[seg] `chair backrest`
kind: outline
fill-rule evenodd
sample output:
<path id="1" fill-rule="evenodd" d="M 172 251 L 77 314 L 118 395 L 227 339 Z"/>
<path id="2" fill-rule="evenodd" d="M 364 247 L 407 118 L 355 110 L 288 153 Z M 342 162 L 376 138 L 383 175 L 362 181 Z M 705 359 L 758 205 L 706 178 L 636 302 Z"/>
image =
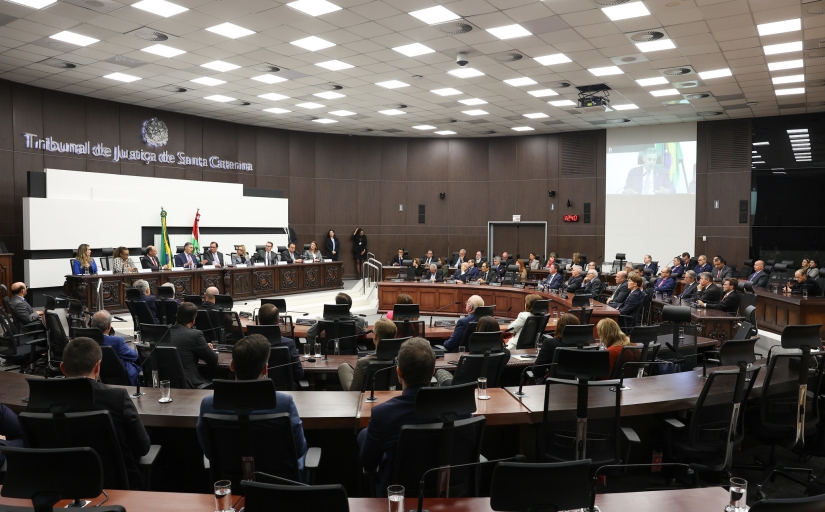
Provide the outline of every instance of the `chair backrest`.
<path id="1" fill-rule="evenodd" d="M 393 321 L 402 321 L 406 319 L 411 320 L 417 319 L 420 317 L 419 306 L 418 304 L 393 304 Z"/>
<path id="2" fill-rule="evenodd" d="M 486 305 L 484 306 L 478 306 L 474 311 L 473 315 L 476 320 L 482 317 L 487 316 L 494 316 L 495 305 Z"/>
<path id="3" fill-rule="evenodd" d="M 215 306 L 218 307 L 231 310 L 233 308 L 234 304 L 233 298 L 227 294 L 215 294 Z"/>
<path id="4" fill-rule="evenodd" d="M 566 378 L 585 378 L 591 380 L 598 378 L 605 378 L 609 377 L 611 373 L 610 368 L 609 353 L 605 350 L 583 350 L 575 348 L 562 347 L 557 349 L 554 355 L 555 371 L 555 376 Z M 564 338 L 566 341 L 567 335 L 567 328 L 565 328 L 565 334 Z"/>
<path id="5" fill-rule="evenodd" d="M 396 336 L 401 337 L 419 337 L 426 338 L 426 322 L 422 320 L 416 321 L 401 321 L 393 319 L 393 321 L 396 326 L 397 330 Z"/>
<path id="6" fill-rule="evenodd" d="M 639 372 L 639 365 L 631 365 L 624 367 L 624 363 L 633 362 L 642 362 L 646 360 L 648 348 L 646 345 L 636 346 L 638 345 L 629 345 L 622 347 L 618 357 L 611 371 L 610 379 L 617 379 L 621 377 L 630 378 L 637 376 Z"/>
<path id="7" fill-rule="evenodd" d="M 385 339 L 380 341 L 377 346 L 375 353 L 377 359 L 384 361 L 391 361 L 396 358 L 402 344 L 410 338 L 409 335 L 408 337 Z"/>
<path id="8" fill-rule="evenodd" d="M 202 296 L 193 294 L 182 294 L 183 302 L 189 302 L 198 305 L 198 306 L 202 305 L 203 301 L 203 300 Z"/>
<path id="9" fill-rule="evenodd" d="M 169 329 L 169 325 L 145 324 L 140 324 L 140 330 L 142 341 L 146 343 L 154 344 L 168 336 Z"/>
<path id="10" fill-rule="evenodd" d="M 739 361 L 743 361 L 747 363 L 754 363 L 757 359 L 754 351 L 754 347 L 760 336 L 750 338 L 741 340 L 728 340 L 719 349 L 720 364 L 723 366 L 735 366 Z"/>
<path id="11" fill-rule="evenodd" d="M 691 323 L 691 308 L 687 306 L 682 306 L 664 305 L 661 318 L 662 322 L 683 323 Z"/>
<path id="12" fill-rule="evenodd" d="M 54 311 L 45 312 L 46 325 L 49 335 L 49 345 L 53 355 L 62 355 L 63 350 L 70 341 L 59 315 L 56 310 Z"/>
<path id="13" fill-rule="evenodd" d="M 816 358 L 816 369 L 800 372 L 800 357 L 798 353 L 779 353 L 771 356 L 759 399 L 760 403 L 759 421 L 763 430 L 770 431 L 773 436 L 787 440 L 796 440 L 796 444 L 800 442 L 799 433 L 810 434 L 819 422 L 820 413 L 818 397 L 823 368 L 822 357 L 809 356 Z M 802 385 L 807 387 L 804 421 L 797 415 L 800 410 L 799 398 Z M 788 372 L 792 380 L 788 383 Z M 802 424 L 797 426 L 798 419 Z M 813 368 L 809 362 L 808 367 Z"/>
<path id="14" fill-rule="evenodd" d="M 595 341 L 593 333 L 594 324 L 586 324 L 584 325 L 569 325 L 564 328 L 562 343 L 566 346 L 576 346 L 583 347 L 589 345 Z"/>
<path id="15" fill-rule="evenodd" d="M 103 337 L 103 333 L 100 329 L 96 328 L 82 328 L 78 327 L 74 329 L 74 337 L 87 337 L 92 339 L 98 343 L 98 344 L 102 344 L 104 339 Z"/>
<path id="16" fill-rule="evenodd" d="M 207 342 L 212 342 L 222 339 L 219 332 L 220 326 L 214 325 L 211 312 L 203 309 L 199 309 L 195 321 L 195 328 L 202 331 Z"/>
<path id="17" fill-rule="evenodd" d="M 127 301 L 128 300 L 139 300 L 142 294 L 142 293 L 139 289 L 135 288 L 126 288 L 125 293 Z"/>
<path id="18" fill-rule="evenodd" d="M 590 507 L 590 460 L 582 460 L 553 463 L 527 463 L 505 462 L 498 463 L 493 470 L 490 492 L 490 508 L 495 511 L 504 511 L 527 512 L 542 510 L 558 511 L 584 509 Z"/>
<path id="19" fill-rule="evenodd" d="M 271 304 L 278 308 L 280 314 L 286 313 L 287 307 L 285 299 L 281 298 L 260 298 L 261 306 L 267 304 Z"/>
<path id="20" fill-rule="evenodd" d="M 542 315 L 532 315 L 526 319 L 518 338 L 516 349 L 535 348 L 537 339 L 543 334 L 550 317 L 547 313 Z"/>
<path id="21" fill-rule="evenodd" d="M 154 324 L 155 322 L 147 303 L 137 300 L 134 301 L 130 300 L 126 301 L 130 310 L 137 318 L 139 324 Z"/>
<path id="22" fill-rule="evenodd" d="M 334 353 L 334 344 L 329 340 L 339 339 L 339 350 L 341 355 L 358 355 L 357 342 L 358 338 L 354 336 L 356 333 L 356 326 L 354 321 L 335 321 L 319 320 L 318 338 L 317 342 L 321 343 L 322 354 Z"/>
<path id="23" fill-rule="evenodd" d="M 259 325 L 247 324 L 247 335 L 256 334 L 262 335 L 268 340 L 270 344 L 277 344 L 281 343 L 281 331 L 279 325 Z"/>
<path id="24" fill-rule="evenodd" d="M 376 360 L 369 363 L 362 382 L 358 383 L 353 382 L 351 390 L 359 390 L 363 393 L 370 391 L 372 389 L 374 379 L 375 390 L 388 390 L 399 387 L 399 383 L 396 372 L 392 370 L 387 370 L 387 368 L 396 366 L 395 362 L 391 360 Z M 383 340 L 379 345 L 383 344 Z"/>
<path id="25" fill-rule="evenodd" d="M 175 289 L 171 287 L 167 286 L 158 286 L 157 289 L 157 295 L 156 295 L 158 299 L 173 299 L 175 296 Z"/>
<path id="26" fill-rule="evenodd" d="M 502 336 L 500 332 L 475 332 L 470 335 L 466 349 L 469 353 L 485 353 L 486 351 L 495 352 L 500 352 L 504 349 L 504 345 L 502 341 Z"/>
<path id="27" fill-rule="evenodd" d="M 284 346 L 279 346 L 271 348 L 268 364 L 268 374 L 275 386 L 277 390 L 286 391 L 295 391 L 295 385 L 293 375 L 293 366 L 287 366 L 291 361 L 291 357 L 289 348 Z"/>
<path id="28" fill-rule="evenodd" d="M 457 365 L 452 383 L 453 385 L 471 383 L 476 383 L 478 378 L 483 377 L 487 377 L 487 388 L 496 388 L 500 386 L 500 381 L 509 358 L 508 352 L 499 352 L 490 354 L 466 354 L 461 356 Z"/>
<path id="29" fill-rule="evenodd" d="M 349 512 L 349 506 L 347 494 L 343 486 L 339 484 L 331 485 L 297 486 L 291 485 L 279 485 L 248 481 L 241 481 L 241 487 L 244 498 L 244 512 L 271 512 L 274 503 L 277 503 L 279 508 L 293 512 L 316 512 L 320 510 L 327 512 Z"/>
<path id="30" fill-rule="evenodd" d="M 464 332 L 460 341 L 459 346 L 468 347 L 470 337 L 476 330 L 478 323 L 477 321 L 472 321 L 468 323 L 468 324 L 464 331 Z"/>
<path id="31" fill-rule="evenodd" d="M 532 303 L 531 312 L 532 314 L 537 316 L 547 314 L 549 310 L 549 306 L 550 300 L 537 300 Z"/>
<path id="32" fill-rule="evenodd" d="M 789 325 L 784 328 L 781 335 L 781 342 L 782 348 L 789 349 L 798 349 L 802 346 L 806 345 L 812 348 L 821 348 L 821 342 L 819 333 L 822 328 L 822 324 L 817 324 L 813 325 Z"/>
<path id="33" fill-rule="evenodd" d="M 156 301 L 156 306 L 159 319 L 162 323 L 169 324 L 174 324 L 176 321 L 176 317 L 178 306 L 178 302 L 172 298 L 160 299 Z M 168 288 L 166 287 L 162 287 L 158 289 Z"/>
<path id="34" fill-rule="evenodd" d="M 654 325 L 655 326 L 634 326 L 630 333 L 630 341 L 633 343 L 640 343 L 645 344 L 657 342 L 658 338 L 658 327 Z"/>
<path id="35" fill-rule="evenodd" d="M 130 386 L 132 384 L 123 362 L 111 346 L 102 346 L 102 359 L 100 371 L 100 380 L 104 383 L 110 385 Z"/>
<path id="36" fill-rule="evenodd" d="M 169 380 L 171 388 L 180 389 L 186 389 L 189 387 L 184 373 L 182 364 L 176 347 L 161 345 L 157 345 L 151 353 L 151 358 L 152 370 L 158 372 L 158 381 Z"/>

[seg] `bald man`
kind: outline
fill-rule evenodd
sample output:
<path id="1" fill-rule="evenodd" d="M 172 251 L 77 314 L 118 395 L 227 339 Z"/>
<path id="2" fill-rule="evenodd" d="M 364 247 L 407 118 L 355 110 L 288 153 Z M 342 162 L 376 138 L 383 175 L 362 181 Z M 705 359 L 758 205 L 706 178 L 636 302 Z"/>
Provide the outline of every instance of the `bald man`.
<path id="1" fill-rule="evenodd" d="M 27 286 L 21 282 L 17 282 L 12 284 L 10 291 L 12 295 L 9 300 L 13 315 L 20 325 L 28 324 L 41 319 L 44 315 L 44 311 L 35 311 L 25 299 L 27 292 Z"/>
<path id="2" fill-rule="evenodd" d="M 204 292 L 203 297 L 203 301 L 199 309 L 205 309 L 210 310 L 215 307 L 215 296 L 221 293 L 216 287 L 208 287 Z"/>
<path id="3" fill-rule="evenodd" d="M 458 320 L 451 336 L 444 344 L 445 349 L 450 352 L 457 352 L 460 343 L 463 338 L 464 333 L 469 324 L 478 320 L 475 316 L 475 310 L 479 307 L 484 305 L 483 299 L 477 295 L 472 295 L 467 301 L 465 305 L 466 316 Z"/>
<path id="4" fill-rule="evenodd" d="M 769 280 L 769 276 L 764 270 L 764 261 L 758 259 L 754 264 L 754 272 L 749 276 L 748 281 L 752 282 L 754 287 L 767 287 Z"/>

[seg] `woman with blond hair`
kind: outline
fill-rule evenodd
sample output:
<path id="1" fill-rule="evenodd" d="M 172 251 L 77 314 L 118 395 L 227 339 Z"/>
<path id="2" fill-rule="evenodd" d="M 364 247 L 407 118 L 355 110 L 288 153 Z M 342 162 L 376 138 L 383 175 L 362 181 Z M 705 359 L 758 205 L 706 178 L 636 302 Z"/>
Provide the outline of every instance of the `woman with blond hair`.
<path id="1" fill-rule="evenodd" d="M 235 266 L 245 266 L 249 265 L 250 261 L 248 257 L 247 257 L 245 245 L 238 245 L 235 253 L 232 257 L 232 264 Z"/>
<path id="2" fill-rule="evenodd" d="M 613 320 L 609 318 L 604 318 L 598 322 L 596 327 L 598 336 L 610 355 L 610 366 L 611 374 L 618 359 L 623 347 L 633 345 L 625 334 L 621 330 L 618 324 Z M 633 350 L 626 354 L 627 359 L 622 362 L 634 361 L 638 360 L 640 351 Z"/>
<path id="3" fill-rule="evenodd" d="M 91 258 L 91 250 L 89 244 L 81 244 L 78 248 L 75 258 L 71 260 L 72 270 L 73 275 L 92 274 L 97 274 L 98 271 L 94 259 Z"/>

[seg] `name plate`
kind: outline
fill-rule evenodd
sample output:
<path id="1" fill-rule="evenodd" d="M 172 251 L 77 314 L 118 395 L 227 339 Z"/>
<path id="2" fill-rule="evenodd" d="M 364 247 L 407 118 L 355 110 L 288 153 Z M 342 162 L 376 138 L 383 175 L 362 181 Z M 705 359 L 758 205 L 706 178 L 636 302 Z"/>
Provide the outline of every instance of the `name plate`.
<path id="1" fill-rule="evenodd" d="M 138 271 L 138 273 L 151 273 L 152 271 L 152 269 L 150 268 L 139 268 Z"/>
<path id="2" fill-rule="evenodd" d="M 286 265 L 289 263 L 285 261 L 279 261 L 278 260 L 277 265 Z"/>
<path id="3" fill-rule="evenodd" d="M 525 288 L 525 284 L 515 284 L 514 283 L 513 288 L 523 289 Z"/>
<path id="4" fill-rule="evenodd" d="M 323 262 L 328 263 L 330 263 L 334 260 L 330 259 L 324 259 Z"/>
<path id="5" fill-rule="evenodd" d="M 174 271 L 182 271 L 186 269 L 183 267 L 173 267 L 169 270 Z"/>
<path id="6" fill-rule="evenodd" d="M 261 267 L 265 266 L 265 263 L 263 262 L 257 262 L 253 265 L 256 267 Z"/>
<path id="7" fill-rule="evenodd" d="M 496 283 L 489 283 L 489 286 L 494 286 L 499 287 L 503 284 L 499 282 L 494 282 Z"/>
<path id="8" fill-rule="evenodd" d="M 202 268 L 205 269 L 214 269 L 216 268 L 214 264 L 210 264 L 212 265 L 203 265 Z"/>
<path id="9" fill-rule="evenodd" d="M 113 271 L 111 270 L 99 270 L 98 273 L 98 275 L 113 275 Z"/>

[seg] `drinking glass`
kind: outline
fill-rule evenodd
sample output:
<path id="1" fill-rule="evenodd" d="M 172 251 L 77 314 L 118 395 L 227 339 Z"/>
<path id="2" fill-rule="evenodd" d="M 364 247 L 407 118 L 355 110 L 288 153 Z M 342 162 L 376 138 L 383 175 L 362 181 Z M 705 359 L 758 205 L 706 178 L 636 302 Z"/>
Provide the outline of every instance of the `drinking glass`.
<path id="1" fill-rule="evenodd" d="M 340 341 L 336 339 L 334 342 L 334 355 L 340 355 Z"/>
<path id="2" fill-rule="evenodd" d="M 536 344 L 536 354 L 538 355 L 541 349 L 543 340 L 542 341 L 541 335 L 536 341 L 535 346 Z"/>
<path id="3" fill-rule="evenodd" d="M 389 512 L 404 512 L 404 499 L 405 487 L 398 485 L 392 485 L 387 488 L 388 498 Z"/>
<path id="4" fill-rule="evenodd" d="M 160 387 L 161 397 L 159 400 L 160 403 L 168 403 L 173 401 L 170 396 L 171 392 L 171 384 L 169 380 L 161 380 L 160 383 Z"/>
<path id="5" fill-rule="evenodd" d="M 317 342 L 315 343 L 314 344 L 314 357 L 318 358 L 322 356 L 321 351 L 321 344 Z"/>
<path id="6" fill-rule="evenodd" d="M 679 339 L 684 339 L 685 335 L 685 329 L 682 327 L 680 327 L 678 332 L 679 334 Z"/>
<path id="7" fill-rule="evenodd" d="M 215 512 L 234 512 L 232 505 L 231 480 L 220 480 L 214 483 L 215 507 Z"/>
<path id="8" fill-rule="evenodd" d="M 774 284 L 771 289 L 772 293 L 777 294 L 778 292 L 778 285 Z"/>
<path id="9" fill-rule="evenodd" d="M 802 292 L 802 297 L 803 299 L 807 299 L 808 297 L 808 291 L 807 289 L 803 289 Z"/>
<path id="10" fill-rule="evenodd" d="M 310 352 L 310 345 L 309 343 L 305 343 L 304 346 L 304 359 L 308 359 L 311 357 Z"/>
<path id="11" fill-rule="evenodd" d="M 490 396 L 487 393 L 487 377 L 480 377 L 477 379 L 478 385 L 478 399 L 483 400 L 490 400 Z"/>
<path id="12" fill-rule="evenodd" d="M 725 508 L 727 512 L 747 512 L 749 508 L 746 504 L 747 492 L 747 481 L 741 478 L 730 478 L 730 496 L 729 505 Z"/>
<path id="13" fill-rule="evenodd" d="M 459 356 L 463 355 L 465 350 L 465 347 L 463 346 L 459 346 L 458 349 Z"/>

